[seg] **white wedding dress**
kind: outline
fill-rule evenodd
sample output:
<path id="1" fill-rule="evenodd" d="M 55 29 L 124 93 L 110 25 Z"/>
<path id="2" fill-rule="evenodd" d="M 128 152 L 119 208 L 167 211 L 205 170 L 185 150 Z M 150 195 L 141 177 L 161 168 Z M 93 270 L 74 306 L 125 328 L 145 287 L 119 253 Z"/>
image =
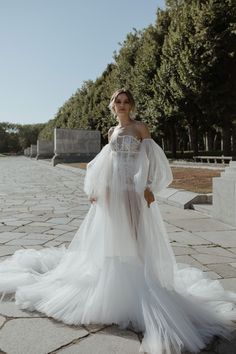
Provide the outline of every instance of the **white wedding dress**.
<path id="1" fill-rule="evenodd" d="M 167 186 L 172 180 L 172 173 L 165 155 L 161 148 L 151 139 L 138 140 L 130 135 L 120 135 L 113 138 L 88 165 L 84 188 L 88 196 L 97 196 L 97 202 L 92 204 L 82 224 L 68 248 L 50 248 L 42 250 L 20 250 L 0 264 L 0 290 L 3 294 L 15 292 L 15 301 L 22 309 L 36 310 L 68 324 L 88 324 L 92 323 L 117 324 L 124 329 L 131 324 L 136 331 L 142 331 L 144 335 L 140 351 L 152 354 L 179 354 L 184 349 L 196 353 L 209 342 L 215 334 L 229 338 L 234 327 L 236 294 L 224 290 L 218 281 L 208 279 L 201 270 L 185 265 L 177 265 L 170 245 L 157 202 L 152 203 L 149 209 L 142 193 L 147 185 L 155 193 Z"/>

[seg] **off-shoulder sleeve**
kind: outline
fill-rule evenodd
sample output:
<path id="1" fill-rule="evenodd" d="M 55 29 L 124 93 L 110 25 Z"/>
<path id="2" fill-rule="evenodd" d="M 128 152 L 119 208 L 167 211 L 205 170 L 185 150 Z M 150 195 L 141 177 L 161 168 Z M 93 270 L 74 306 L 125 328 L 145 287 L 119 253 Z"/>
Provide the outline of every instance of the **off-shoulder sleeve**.
<path id="1" fill-rule="evenodd" d="M 154 140 L 150 138 L 151 139 L 144 139 L 141 144 L 139 164 L 138 172 L 135 177 L 136 188 L 140 192 L 148 187 L 153 191 L 151 192 L 157 193 L 168 186 L 172 182 L 173 178 L 172 172 L 167 158 L 163 150 Z"/>
<path id="2" fill-rule="evenodd" d="M 111 171 L 111 149 L 109 144 L 105 145 L 98 155 L 97 153 L 95 158 L 87 164 L 87 168 L 84 183 L 84 191 L 89 197 L 93 196 L 97 197 L 103 195 L 108 185 L 110 179 L 109 175 Z"/>

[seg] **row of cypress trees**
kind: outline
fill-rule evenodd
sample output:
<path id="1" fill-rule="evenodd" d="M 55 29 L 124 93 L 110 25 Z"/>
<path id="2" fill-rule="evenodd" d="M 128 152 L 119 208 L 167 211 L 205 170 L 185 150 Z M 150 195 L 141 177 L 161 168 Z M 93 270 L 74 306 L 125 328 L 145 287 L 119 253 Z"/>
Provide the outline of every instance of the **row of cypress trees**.
<path id="1" fill-rule="evenodd" d="M 166 2 L 166 8 L 157 10 L 155 23 L 140 31 L 134 30 L 127 35 L 119 50 L 114 53 L 114 62 L 109 64 L 102 74 L 94 81 L 90 80 L 85 82 L 63 105 L 58 111 L 54 119 L 50 120 L 40 134 L 41 138 L 52 138 L 53 127 L 61 127 L 85 129 L 100 129 L 104 143 L 107 138 L 107 131 L 115 122 L 108 108 L 108 104 L 113 91 L 121 87 L 127 87 L 133 92 L 137 105 L 137 119 L 141 119 L 147 123 L 154 137 L 166 150 L 170 150 L 175 157 L 178 151 L 192 150 L 194 154 L 198 154 L 199 150 L 223 150 L 225 155 L 229 155 L 236 151 L 236 0 L 170 0 Z"/>

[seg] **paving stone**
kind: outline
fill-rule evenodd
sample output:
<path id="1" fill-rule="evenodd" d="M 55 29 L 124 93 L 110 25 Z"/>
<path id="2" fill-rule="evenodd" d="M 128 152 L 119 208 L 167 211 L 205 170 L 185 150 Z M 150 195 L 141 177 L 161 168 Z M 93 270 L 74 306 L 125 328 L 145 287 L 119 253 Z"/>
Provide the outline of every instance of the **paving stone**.
<path id="1" fill-rule="evenodd" d="M 220 275 L 221 277 L 226 278 L 235 278 L 236 276 L 236 269 L 230 265 L 228 264 L 208 264 L 207 267 L 208 268 L 213 271 Z"/>
<path id="2" fill-rule="evenodd" d="M 195 232 L 195 234 L 199 236 L 208 241 L 221 246 L 224 247 L 236 247 L 236 230 L 229 230 L 227 231 L 219 231 L 199 232 Z"/>
<path id="3" fill-rule="evenodd" d="M 21 249 L 19 248 L 23 248 L 19 246 L 21 245 L 13 246 L 6 246 L 1 245 L 0 250 L 0 254 L 1 258 L 3 256 L 12 255 L 15 251 Z"/>
<path id="4" fill-rule="evenodd" d="M 69 225 L 75 226 L 79 227 L 83 221 L 82 219 L 76 219 L 72 220 L 72 221 L 67 224 Z"/>
<path id="5" fill-rule="evenodd" d="M 52 227 L 49 222 L 35 221 L 36 222 L 31 222 L 30 227 L 39 227 L 37 226 L 41 227 L 41 226 L 45 227 L 49 228 L 47 227 L 51 228 Z"/>
<path id="6" fill-rule="evenodd" d="M 50 226 L 30 226 L 31 224 L 28 226 L 23 226 L 16 229 L 17 231 L 17 232 L 34 233 L 42 233 L 50 229 Z"/>
<path id="7" fill-rule="evenodd" d="M 5 210 L 9 212 L 26 212 L 28 211 L 28 207 L 21 207 L 17 206 L 13 206 L 11 207 L 7 207 Z"/>
<path id="8" fill-rule="evenodd" d="M 50 241 L 44 244 L 44 248 L 51 247 L 57 247 L 65 243 L 62 241 L 58 241 L 58 242 L 54 240 L 52 241 Z"/>
<path id="9" fill-rule="evenodd" d="M 20 238 L 22 239 L 16 239 L 8 242 L 6 245 L 23 245 L 21 246 L 30 245 L 39 245 L 43 244 L 47 242 L 47 240 L 35 239 L 24 239 Z"/>
<path id="10" fill-rule="evenodd" d="M 222 284 L 224 288 L 231 291 L 236 292 L 236 275 L 235 273 L 235 278 L 221 279 L 220 278 L 220 283 Z"/>
<path id="11" fill-rule="evenodd" d="M 57 224 L 64 225 L 68 224 L 71 220 L 70 218 L 52 218 L 48 220 L 48 223 L 54 224 L 57 225 Z"/>
<path id="12" fill-rule="evenodd" d="M 44 248 L 44 245 L 26 245 L 22 246 L 22 248 L 27 249 L 31 249 L 40 250 Z"/>
<path id="13" fill-rule="evenodd" d="M 36 217 L 31 215 L 33 214 L 30 214 L 29 221 L 34 222 L 46 222 L 49 218 L 47 215 L 43 216 L 38 216 Z"/>
<path id="14" fill-rule="evenodd" d="M 41 240 L 45 240 L 45 242 L 48 241 L 53 240 L 55 237 L 55 235 L 43 234 L 35 233 L 31 233 L 21 238 L 24 240 L 26 239 Z"/>
<path id="15" fill-rule="evenodd" d="M 9 241 L 23 237 L 27 235 L 26 233 L 14 232 L 3 232 L 1 233 L 0 234 L 0 243 L 4 243 Z"/>
<path id="16" fill-rule="evenodd" d="M 193 257 L 195 259 L 201 263 L 204 264 L 208 265 L 209 264 L 214 264 L 221 263 L 219 264 L 225 263 L 227 264 L 235 261 L 235 258 L 225 257 L 218 255 L 200 254 L 194 254 Z"/>
<path id="17" fill-rule="evenodd" d="M 89 334 L 86 330 L 78 327 L 66 326 L 61 323 L 47 319 L 37 318 L 29 318 L 25 319 L 15 319 L 7 322 L 1 331 L 0 344 L 0 348 L 8 354 L 46 354 L 59 348 L 76 339 L 78 339 Z M 12 338 L 14 332 L 14 340 L 10 340 L 7 338 Z"/>
<path id="18" fill-rule="evenodd" d="M 169 222 L 164 222 L 165 227 L 168 233 L 171 232 L 177 232 L 182 230 L 177 227 L 168 223 Z"/>
<path id="19" fill-rule="evenodd" d="M 187 219 L 186 214 L 184 219 L 169 219 L 169 223 L 188 231 L 197 232 L 208 231 L 212 232 L 219 231 L 232 230 L 233 228 L 232 226 L 228 225 L 216 220 L 208 218 L 202 218 L 200 223 L 199 218 L 188 218 Z M 236 227 L 233 232 L 236 234 Z"/>
<path id="20" fill-rule="evenodd" d="M 175 241 L 178 243 L 184 244 L 187 245 L 202 245 L 211 243 L 211 242 L 206 240 L 203 238 L 197 235 L 191 233 L 187 231 L 182 231 L 180 232 L 172 232 L 168 234 L 169 237 L 171 241 Z"/>
<path id="21" fill-rule="evenodd" d="M 32 214 L 30 213 L 18 213 L 14 215 L 11 214 L 13 218 L 21 220 L 22 219 L 28 219 L 28 217 L 30 221 L 34 221 L 33 220 L 29 218 L 33 218 Z"/>
<path id="22" fill-rule="evenodd" d="M 177 245 L 172 247 L 174 252 L 176 256 L 179 255 L 186 255 L 197 254 L 197 251 L 193 249 L 190 247 L 182 247 Z"/>
<path id="23" fill-rule="evenodd" d="M 78 343 L 72 345 L 64 349 L 59 350 L 57 353 L 64 354 L 125 354 L 139 354 L 140 343 L 137 336 L 133 333 L 129 331 L 122 331 L 118 332 L 116 329 L 113 334 L 111 329 L 108 333 L 105 330 L 89 336 L 83 339 Z"/>
<path id="24" fill-rule="evenodd" d="M 165 204 L 161 204 L 160 207 L 161 213 L 164 219 L 164 220 L 168 220 L 168 222 L 171 220 L 176 220 L 178 219 L 183 220 L 187 218 L 196 219 L 203 218 L 201 219 L 209 218 L 209 217 L 205 215 L 192 210 L 186 209 L 181 209 L 177 207 L 172 206 Z"/>
<path id="25" fill-rule="evenodd" d="M 29 207 L 29 210 L 32 211 L 42 211 L 46 212 L 53 211 L 53 207 L 46 207 L 42 205 L 38 205 L 40 206 L 35 206 Z"/>
<path id="26" fill-rule="evenodd" d="M 50 230 L 49 230 L 42 234 L 54 235 L 56 236 L 61 235 L 67 232 L 64 230 L 54 229 L 54 228 Z"/>
<path id="27" fill-rule="evenodd" d="M 103 328 L 104 330 L 107 326 L 108 325 L 98 324 L 89 324 L 87 325 L 82 326 L 89 332 L 94 333 L 95 333 L 102 330 Z"/>
<path id="28" fill-rule="evenodd" d="M 199 262 L 194 259 L 189 255 L 178 255 L 180 256 L 176 256 L 176 259 L 177 263 L 185 263 L 193 266 L 202 270 L 209 270 L 208 267 L 207 267 L 203 265 Z"/>
<path id="29" fill-rule="evenodd" d="M 71 241 L 75 235 L 75 232 L 71 232 L 64 234 L 55 238 L 55 241 L 59 241 L 63 242 L 66 241 Z"/>
<path id="30" fill-rule="evenodd" d="M 14 221 L 6 221 L 4 224 L 8 226 L 16 226 L 20 227 L 18 226 L 23 226 L 31 223 L 31 221 L 27 220 L 29 221 L 25 220 L 16 220 Z"/>
<path id="31" fill-rule="evenodd" d="M 226 257 L 235 257 L 234 253 L 229 249 L 228 250 L 221 247 L 217 247 L 213 245 L 209 245 L 211 246 L 193 246 L 193 248 L 201 254 L 205 254 L 221 256 Z"/>
<path id="32" fill-rule="evenodd" d="M 18 226 L 9 226 L 2 224 L 0 226 L 0 231 L 1 233 L 15 230 L 17 227 Z"/>
<path id="33" fill-rule="evenodd" d="M 46 316 L 38 312 L 33 312 L 22 310 L 16 305 L 14 301 L 4 301 L 4 300 L 0 302 L 0 314 L 7 317 L 17 318 L 40 317 L 44 317 Z M 12 295 L 13 297 L 15 296 L 13 295 Z"/>
<path id="34" fill-rule="evenodd" d="M 2 219 L 0 216 L 0 225 L 6 223 L 6 222 L 15 221 L 15 218 L 14 218 L 10 216 L 11 217 L 6 217 L 4 218 L 1 212 Z"/>
<path id="35" fill-rule="evenodd" d="M 63 230 L 68 232 L 71 231 L 77 230 L 77 227 L 75 226 L 66 225 L 58 224 L 59 225 L 55 225 L 53 226 L 55 230 L 56 229 Z"/>
<path id="36" fill-rule="evenodd" d="M 2 316 L 0 316 L 0 329 L 2 327 L 6 320 L 6 318 Z"/>
<path id="37" fill-rule="evenodd" d="M 218 274 L 212 271 L 204 271 L 204 273 L 206 273 L 209 278 L 213 280 L 220 279 L 221 279 L 221 276 Z"/>

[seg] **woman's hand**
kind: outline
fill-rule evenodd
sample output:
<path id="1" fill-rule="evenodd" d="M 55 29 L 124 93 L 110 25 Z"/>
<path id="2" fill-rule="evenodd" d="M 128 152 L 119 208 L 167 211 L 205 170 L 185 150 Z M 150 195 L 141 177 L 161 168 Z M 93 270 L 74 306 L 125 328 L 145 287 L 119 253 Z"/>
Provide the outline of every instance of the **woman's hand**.
<path id="1" fill-rule="evenodd" d="M 90 202 L 93 203 L 97 201 L 97 197 L 93 196 L 92 195 L 89 199 Z"/>
<path id="2" fill-rule="evenodd" d="M 155 198 L 153 192 L 147 187 L 144 191 L 144 197 L 147 202 L 148 209 L 149 207 L 150 209 L 150 204 L 155 201 Z"/>

